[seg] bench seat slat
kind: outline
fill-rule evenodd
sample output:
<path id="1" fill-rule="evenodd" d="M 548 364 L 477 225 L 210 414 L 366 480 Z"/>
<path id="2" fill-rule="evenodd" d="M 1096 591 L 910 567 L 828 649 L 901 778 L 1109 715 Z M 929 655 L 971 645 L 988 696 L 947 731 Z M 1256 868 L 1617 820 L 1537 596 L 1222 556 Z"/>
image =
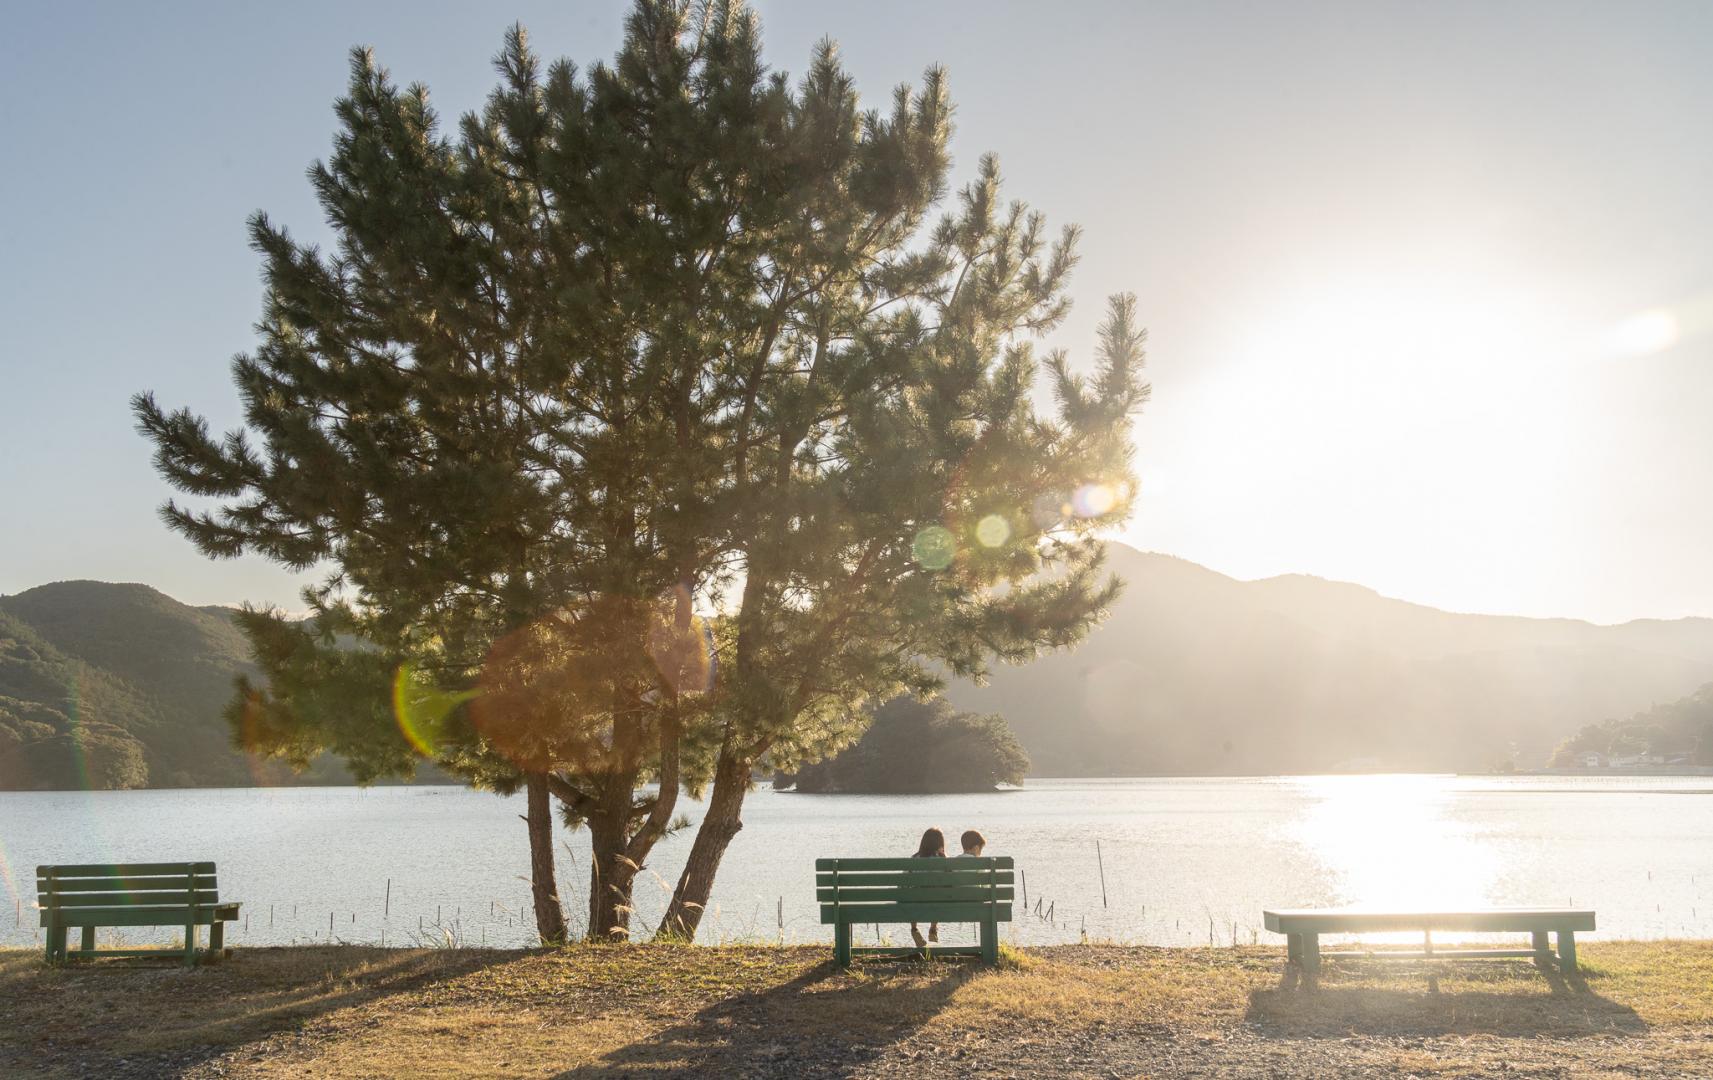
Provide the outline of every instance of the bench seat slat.
<path id="1" fill-rule="evenodd" d="M 192 909 L 188 907 L 153 907 L 76 908 L 60 909 L 57 914 L 61 925 L 70 927 L 87 926 L 109 927 L 114 926 L 179 926 L 191 921 L 198 925 L 210 925 L 216 921 L 235 921 L 238 916 L 239 903 L 230 903 Z M 49 927 L 49 913 L 44 911 L 40 918 L 40 926 Z"/>
<path id="2" fill-rule="evenodd" d="M 177 959 L 182 957 L 183 951 L 181 947 L 174 945 L 149 948 L 145 947 L 133 948 L 100 948 L 86 954 L 80 949 L 70 949 L 68 958 L 85 962 L 112 957 L 149 957 L 165 959 Z"/>
<path id="3" fill-rule="evenodd" d="M 113 893 L 58 895 L 51 897 L 44 895 L 38 899 L 41 907 L 56 906 L 63 910 L 100 907 L 118 908 L 212 906 L 219 902 L 218 892 L 211 890 L 192 892 L 186 891 L 138 893 L 133 894 Z"/>
<path id="4" fill-rule="evenodd" d="M 1423 950 L 1363 950 L 1359 949 L 1324 951 L 1320 953 L 1321 960 L 1350 959 L 1395 960 L 1429 960 L 1507 958 L 1532 958 L 1541 955 L 1531 948 L 1505 949 L 1436 949 L 1430 952 Z"/>
<path id="5" fill-rule="evenodd" d="M 57 866 L 39 865 L 36 872 L 40 879 L 51 875 L 58 880 L 81 877 L 132 877 L 183 874 L 199 874 L 214 875 L 215 863 L 209 862 L 172 863 L 100 864 L 78 864 Z"/>
<path id="6" fill-rule="evenodd" d="M 1011 922 L 1012 910 L 1010 903 L 940 903 L 891 903 L 823 904 L 820 910 L 820 923 L 835 924 L 841 921 L 852 924 L 910 922 L 981 922 L 991 912 L 997 921 Z"/>
<path id="7" fill-rule="evenodd" d="M 939 886 L 918 886 L 912 883 L 898 886 L 850 888 L 841 887 L 837 888 L 823 887 L 816 890 L 818 901 L 823 903 L 902 902 L 983 902 L 991 900 L 1008 901 L 1014 899 L 1014 891 L 1009 885 L 990 889 L 984 886 L 968 885 L 951 887 Z"/>
<path id="8" fill-rule="evenodd" d="M 1420 912 L 1381 911 L 1366 909 L 1292 909 L 1263 911 L 1264 925 L 1270 931 L 1281 933 L 1311 933 L 1324 934 L 1431 930 L 1513 932 L 1540 930 L 1591 931 L 1596 928 L 1593 910 L 1541 908 L 1497 908 L 1462 911 Z"/>
<path id="9" fill-rule="evenodd" d="M 1002 886 L 1014 885 L 1015 871 L 971 869 L 962 872 L 935 870 L 924 870 L 885 872 L 816 872 L 817 887 L 828 887 L 833 885 L 858 887 L 912 884 L 943 886 L 993 883 Z"/>
<path id="10" fill-rule="evenodd" d="M 922 869 L 926 863 L 928 868 L 937 871 L 970 869 L 984 871 L 990 867 L 997 870 L 1013 869 L 1014 861 L 1011 856 L 985 857 L 955 857 L 943 859 L 918 859 L 906 857 L 880 858 L 817 858 L 816 872 L 839 870 L 841 878 L 846 871 L 890 871 Z"/>

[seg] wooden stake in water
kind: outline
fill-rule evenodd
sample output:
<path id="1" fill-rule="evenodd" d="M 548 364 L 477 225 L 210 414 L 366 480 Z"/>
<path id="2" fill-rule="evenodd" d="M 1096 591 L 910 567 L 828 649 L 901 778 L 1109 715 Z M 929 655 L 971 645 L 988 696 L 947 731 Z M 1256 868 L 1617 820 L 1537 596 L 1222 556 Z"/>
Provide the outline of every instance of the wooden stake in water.
<path id="1" fill-rule="evenodd" d="M 390 912 L 390 877 L 386 881 L 386 888 L 384 901 L 383 916 L 384 918 L 388 916 Z"/>
<path id="2" fill-rule="evenodd" d="M 1097 838 L 1096 842 L 1097 852 L 1097 865 L 1099 872 L 1103 903 L 1103 908 L 1108 907 L 1106 888 L 1104 878 L 1104 871 L 1099 839 Z"/>
<path id="3" fill-rule="evenodd" d="M 334 918 L 334 913 L 330 910 L 329 917 L 329 923 L 328 936 L 330 942 L 331 940 L 333 932 Z"/>
<path id="4" fill-rule="evenodd" d="M 1026 872 L 1020 869 L 1018 870 L 1022 897 L 1022 904 L 1024 909 L 1028 910 L 1027 895 Z"/>

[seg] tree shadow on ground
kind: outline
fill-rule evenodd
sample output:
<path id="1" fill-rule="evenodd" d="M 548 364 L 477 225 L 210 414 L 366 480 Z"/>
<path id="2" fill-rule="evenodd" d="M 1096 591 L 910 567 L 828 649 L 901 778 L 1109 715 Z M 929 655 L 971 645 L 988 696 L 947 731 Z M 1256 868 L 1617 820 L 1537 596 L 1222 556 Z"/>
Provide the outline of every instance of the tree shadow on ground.
<path id="1" fill-rule="evenodd" d="M 221 963 L 186 969 L 176 958 L 117 958 L 50 967 L 38 954 L 0 953 L 0 1009 L 12 1034 L 0 1040 L 0 1064 L 10 1048 L 50 1073 L 62 1063 L 78 1075 L 106 1073 L 100 1059 L 170 1075 L 280 1032 L 293 1031 L 333 1011 L 386 998 L 516 959 L 518 953 L 498 950 L 387 950 L 359 946 L 242 948 Z M 138 1002 L 148 1003 L 139 1023 Z"/>
<path id="2" fill-rule="evenodd" d="M 960 985 L 985 967 L 972 963 L 907 961 L 865 963 L 846 973 L 829 960 L 785 983 L 756 992 L 746 991 L 715 1001 L 689 1018 L 637 1042 L 609 1051 L 600 1062 L 558 1073 L 558 1080 L 631 1075 L 671 1076 L 690 1075 L 764 1077 L 841 1076 L 859 1070 L 934 1020 Z"/>
<path id="3" fill-rule="evenodd" d="M 1265 1035 L 1278 1038 L 1312 1038 L 1352 1034 L 1382 1036 L 1486 1035 L 1558 1038 L 1645 1034 L 1649 1027 L 1633 1010 L 1598 994 L 1583 975 L 1564 976 L 1553 967 L 1523 963 L 1465 962 L 1457 965 L 1346 961 L 1323 968 L 1318 984 L 1304 984 L 1295 968 L 1289 966 L 1277 987 L 1251 991 L 1245 1019 Z"/>

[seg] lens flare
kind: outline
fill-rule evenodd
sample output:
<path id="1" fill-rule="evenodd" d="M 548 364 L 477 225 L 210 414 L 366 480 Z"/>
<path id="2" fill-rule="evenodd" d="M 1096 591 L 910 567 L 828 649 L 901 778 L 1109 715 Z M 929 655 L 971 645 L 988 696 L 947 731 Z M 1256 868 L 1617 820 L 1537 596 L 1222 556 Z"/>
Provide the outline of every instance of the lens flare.
<path id="1" fill-rule="evenodd" d="M 912 546 L 913 557 L 924 568 L 932 570 L 946 569 L 957 555 L 955 539 L 948 529 L 938 526 L 930 526 L 917 533 Z"/>
<path id="2" fill-rule="evenodd" d="M 4 883 L 9 898 L 13 899 L 15 904 L 20 904 L 26 899 L 20 891 L 15 877 L 3 847 L 0 847 L 0 883 Z M 33 904 L 34 896 L 33 892 L 30 898 Z"/>
<path id="3" fill-rule="evenodd" d="M 393 706 L 395 719 L 401 732 L 414 748 L 425 757 L 433 757 L 443 742 L 448 718 L 458 706 L 477 697 L 479 691 L 446 692 L 435 686 L 429 678 L 411 664 L 407 663 L 400 666 L 395 676 L 393 687 Z"/>
<path id="4" fill-rule="evenodd" d="M 1607 343 L 1610 350 L 1621 355 L 1642 356 L 1665 350 L 1676 344 L 1682 334 L 1679 321 L 1672 312 L 1663 308 L 1657 308 L 1639 313 L 1616 324 L 1609 333 Z"/>
<path id="5" fill-rule="evenodd" d="M 1098 517 L 1108 513 L 1119 503 L 1118 493 L 1111 487 L 1105 484 L 1085 484 L 1077 489 L 1073 496 L 1071 504 L 1072 510 L 1077 516 L 1087 518 Z"/>
<path id="6" fill-rule="evenodd" d="M 999 514 L 990 514 L 980 520 L 975 529 L 977 540 L 986 548 L 1000 548 L 1011 538 L 1011 527 L 1007 520 Z"/>
<path id="7" fill-rule="evenodd" d="M 649 630 L 647 650 L 663 682 L 677 694 L 708 692 L 713 688 L 715 676 L 715 648 L 712 628 L 707 620 L 693 611 L 692 599 L 687 590 L 681 589 L 657 605 Z"/>

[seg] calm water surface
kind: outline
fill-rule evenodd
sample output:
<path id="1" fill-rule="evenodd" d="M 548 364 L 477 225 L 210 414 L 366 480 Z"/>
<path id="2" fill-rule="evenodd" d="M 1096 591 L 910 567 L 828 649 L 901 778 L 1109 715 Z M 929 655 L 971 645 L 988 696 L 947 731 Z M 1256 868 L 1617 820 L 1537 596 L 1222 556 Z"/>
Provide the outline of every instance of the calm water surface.
<path id="1" fill-rule="evenodd" d="M 1601 938 L 1713 937 L 1713 781 L 1708 778 L 1473 777 L 1398 775 L 1229 779 L 1039 780 L 1018 791 L 956 796 L 827 796 L 754 791 L 720 874 L 703 940 L 830 941 L 815 917 L 812 864 L 816 856 L 909 854 L 924 826 L 939 825 L 952 837 L 972 826 L 989 836 L 990 854 L 1014 854 L 1025 876 L 1029 909 L 1002 933 L 1020 944 L 1099 939 L 1148 944 L 1224 944 L 1276 940 L 1259 926 L 1262 907 L 1355 903 L 1385 906 L 1579 905 L 1597 909 Z M 335 940 L 399 945 L 451 935 L 468 944 L 514 945 L 532 942 L 522 800 L 445 787 L 0 793 L 0 888 L 11 911 L 0 914 L 0 944 L 25 945 L 40 941 L 33 905 L 34 867 L 43 863 L 212 859 L 218 862 L 222 897 L 243 901 L 246 918 L 227 939 L 240 945 Z M 638 883 L 636 929 L 652 931 L 691 842 L 688 830 L 662 841 Z M 586 837 L 563 833 L 558 872 L 575 924 L 586 894 Z M 128 941 L 166 940 L 166 935 L 132 930 Z M 969 937 L 966 928 L 946 928 L 947 941 Z"/>

